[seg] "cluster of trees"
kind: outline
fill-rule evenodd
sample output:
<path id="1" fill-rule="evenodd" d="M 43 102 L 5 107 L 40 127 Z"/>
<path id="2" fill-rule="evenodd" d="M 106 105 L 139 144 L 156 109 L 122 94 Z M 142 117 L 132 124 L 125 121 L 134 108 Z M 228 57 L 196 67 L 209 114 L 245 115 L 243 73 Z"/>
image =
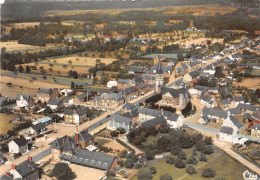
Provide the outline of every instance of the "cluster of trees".
<path id="1" fill-rule="evenodd" d="M 153 128 L 155 127 L 146 128 L 142 127 L 135 129 L 131 130 L 127 136 L 129 141 L 130 142 L 145 152 L 148 160 L 154 158 L 154 155 L 165 152 L 170 152 L 175 155 L 179 154 L 182 150 L 182 148 L 190 148 L 194 146 L 195 146 L 197 150 L 201 152 L 206 154 L 210 154 L 214 152 L 211 146 L 212 141 L 207 138 L 203 139 L 203 137 L 201 134 L 193 135 L 189 135 L 183 131 L 182 130 L 170 129 L 168 125 L 167 124 L 163 124 L 157 129 Z M 155 144 L 144 145 L 143 142 L 147 142 L 146 141 L 149 136 L 155 136 L 159 133 L 161 133 L 160 138 L 159 136 Z"/>
<path id="2" fill-rule="evenodd" d="M 132 168 L 139 169 L 143 166 L 142 164 L 138 162 L 138 156 L 135 155 L 134 152 L 129 152 L 129 153 L 125 150 L 123 151 L 121 151 L 119 155 L 119 157 L 123 159 L 123 160 L 118 161 L 119 166 L 121 167 Z"/>
<path id="3" fill-rule="evenodd" d="M 198 78 L 196 83 L 194 84 L 198 85 L 212 87 L 216 87 L 217 85 L 217 79 L 213 78 L 200 77 L 202 78 Z"/>

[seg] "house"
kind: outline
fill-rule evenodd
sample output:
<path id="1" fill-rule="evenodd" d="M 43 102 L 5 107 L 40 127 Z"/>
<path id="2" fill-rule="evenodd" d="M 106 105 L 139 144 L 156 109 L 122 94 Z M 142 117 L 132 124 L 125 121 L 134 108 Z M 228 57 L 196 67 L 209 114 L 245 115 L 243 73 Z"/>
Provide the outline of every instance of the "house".
<path id="1" fill-rule="evenodd" d="M 202 65 L 201 61 L 194 61 L 192 62 L 188 64 L 187 63 L 189 72 L 192 72 L 200 68 L 201 68 L 201 63 Z"/>
<path id="2" fill-rule="evenodd" d="M 143 67 L 133 66 L 129 66 L 128 69 L 128 73 L 130 74 L 141 75 L 143 72 L 144 68 Z"/>
<path id="3" fill-rule="evenodd" d="M 140 107 L 138 109 L 138 122 L 143 122 L 154 118 L 162 115 L 162 112 L 158 110 L 146 108 Z"/>
<path id="4" fill-rule="evenodd" d="M 175 113 L 171 113 L 171 115 L 166 117 L 165 117 L 167 121 L 167 124 L 171 125 L 170 126 L 170 128 L 179 128 L 183 127 L 184 121 L 184 119 L 179 115 Z"/>
<path id="5" fill-rule="evenodd" d="M 162 94 L 162 100 L 158 101 L 158 105 L 161 106 L 170 106 L 175 107 L 177 106 L 186 107 L 186 106 L 189 101 L 191 96 L 190 95 L 187 89 L 183 88 L 179 89 L 168 88 L 166 87 L 162 87 L 161 89 L 161 93 L 159 94 Z"/>
<path id="6" fill-rule="evenodd" d="M 1 153 L 0 156 L 0 165 L 4 164 L 7 160 Z"/>
<path id="7" fill-rule="evenodd" d="M 157 129 L 160 125 L 167 122 L 164 116 L 158 116 L 158 117 L 151 119 L 141 123 L 141 126 L 145 128 L 149 128 L 153 127 Z"/>
<path id="8" fill-rule="evenodd" d="M 109 81 L 107 84 L 107 88 L 111 88 L 116 87 L 118 86 L 117 81 Z"/>
<path id="9" fill-rule="evenodd" d="M 95 95 L 92 91 L 87 91 L 87 92 L 80 94 L 76 95 L 74 98 L 69 101 L 69 103 L 75 104 L 79 104 L 83 102 L 87 102 L 92 100 Z"/>
<path id="10" fill-rule="evenodd" d="M 122 93 L 124 97 L 126 102 L 130 101 L 131 100 L 135 99 L 139 96 L 139 92 L 137 88 L 133 86 L 122 90 Z"/>
<path id="11" fill-rule="evenodd" d="M 74 92 L 73 91 L 72 89 L 63 89 L 59 91 L 61 92 L 60 93 L 66 97 Z"/>
<path id="12" fill-rule="evenodd" d="M 117 85 L 118 89 L 122 89 L 130 87 L 135 85 L 136 83 L 134 79 L 130 80 L 132 79 L 119 79 L 117 83 Z"/>
<path id="13" fill-rule="evenodd" d="M 237 115 L 241 113 L 241 110 L 238 108 L 233 108 L 229 110 L 229 113 L 232 115 Z"/>
<path id="14" fill-rule="evenodd" d="M 233 138 L 234 132 L 233 128 L 225 126 L 222 126 L 219 132 L 219 139 L 223 141 L 232 143 L 233 142 Z"/>
<path id="15" fill-rule="evenodd" d="M 46 102 L 47 103 L 51 98 L 55 99 L 53 98 L 57 98 L 59 97 L 59 93 L 58 88 L 46 87 L 42 88 L 40 88 L 36 94 L 35 101 L 35 103 L 41 102 L 42 103 Z"/>
<path id="16" fill-rule="evenodd" d="M 51 110 L 52 108 L 53 111 L 58 109 L 64 107 L 63 102 L 62 100 L 58 99 L 50 99 L 47 104 L 48 108 L 49 106 Z"/>
<path id="17" fill-rule="evenodd" d="M 191 82 L 194 78 L 200 75 L 201 69 L 199 69 L 194 71 L 193 71 L 184 75 L 183 80 L 187 82 Z"/>
<path id="18" fill-rule="evenodd" d="M 88 129 L 87 129 L 85 130 L 84 130 L 80 132 L 75 132 L 75 134 L 72 138 L 73 141 L 77 144 L 78 144 L 81 149 L 86 149 L 87 147 L 88 146 L 94 144 L 95 140 L 94 136 L 89 133 L 88 134 Z"/>
<path id="19" fill-rule="evenodd" d="M 260 106 L 255 106 L 248 104 L 238 104 L 237 108 L 239 108 L 240 109 L 242 114 L 243 114 L 247 113 L 252 114 L 258 109 L 260 110 Z"/>
<path id="20" fill-rule="evenodd" d="M 232 115 L 231 115 L 227 117 L 228 118 L 223 121 L 223 126 L 225 126 L 233 128 L 234 131 L 237 132 L 243 128 L 244 127 L 244 123 L 243 123 L 234 116 Z"/>
<path id="21" fill-rule="evenodd" d="M 44 132 L 46 129 L 46 124 L 44 123 L 39 123 L 34 125 L 33 125 L 27 129 L 27 132 L 32 135 L 35 135 L 44 133 Z"/>
<path id="22" fill-rule="evenodd" d="M 64 114 L 64 121 L 65 123 L 74 124 L 78 125 L 81 124 L 87 119 L 86 110 L 82 109 L 78 109 L 80 110 L 66 110 Z"/>
<path id="23" fill-rule="evenodd" d="M 115 169 L 117 166 L 117 157 L 97 152 L 95 152 L 89 151 L 84 149 L 76 148 L 76 146 L 70 137 L 66 136 L 65 136 L 61 138 L 58 138 L 53 142 L 51 146 L 52 154 L 52 158 L 53 160 L 58 162 L 62 160 L 84 166 L 98 169 L 107 171 L 111 171 Z"/>
<path id="24" fill-rule="evenodd" d="M 254 124 L 251 128 L 251 136 L 256 138 L 260 138 L 260 124 L 258 123 L 254 123 Z"/>
<path id="25" fill-rule="evenodd" d="M 14 139 L 10 142 L 8 144 L 9 152 L 13 154 L 18 154 L 18 153 L 22 154 L 28 151 L 28 147 L 27 140 L 23 137 L 25 136 L 18 136 L 18 137 Z"/>
<path id="26" fill-rule="evenodd" d="M 16 103 L 17 107 L 24 108 L 28 109 L 34 105 L 32 104 L 34 104 L 32 99 L 31 99 L 30 95 L 24 94 L 18 94 L 16 98 Z"/>
<path id="27" fill-rule="evenodd" d="M 212 108 L 217 107 L 217 101 L 213 98 L 208 95 L 205 95 L 201 97 L 201 101 L 200 101 L 202 105 L 203 105 L 208 108 Z"/>
<path id="28" fill-rule="evenodd" d="M 222 100 L 222 105 L 223 109 L 228 110 L 226 109 L 235 108 L 239 105 L 237 104 L 241 104 L 245 103 L 245 98 L 242 96 L 238 97 L 235 97 L 227 99 Z"/>
<path id="29" fill-rule="evenodd" d="M 18 179 L 19 178 L 23 180 L 36 180 L 40 179 L 39 170 L 38 166 L 32 161 L 32 157 L 28 157 L 28 159 L 20 164 L 19 165 L 15 165 L 13 164 L 11 169 L 8 174 L 14 178 L 14 179 Z"/>
<path id="30" fill-rule="evenodd" d="M 178 77 L 184 75 L 189 72 L 189 69 L 186 63 L 184 63 L 174 71 L 176 71 L 176 76 Z"/>
<path id="31" fill-rule="evenodd" d="M 36 125 L 34 124 L 42 123 L 46 124 L 46 126 L 52 123 L 52 118 L 48 116 L 47 116 L 37 119 L 31 123 L 33 124 Z"/>
<path id="32" fill-rule="evenodd" d="M 215 109 L 207 108 L 203 108 L 202 112 L 202 116 L 201 117 L 198 121 L 199 123 L 204 124 L 208 123 L 209 121 L 213 121 L 217 123 L 221 123 L 226 119 L 228 114 L 227 113 L 227 112 L 221 109 Z"/>
<path id="33" fill-rule="evenodd" d="M 143 95 L 150 91 L 154 90 L 155 89 L 155 85 L 151 84 L 137 83 L 136 86 L 138 90 L 139 94 L 139 95 Z"/>
<path id="34" fill-rule="evenodd" d="M 132 123 L 131 119 L 123 116 L 124 115 L 122 115 L 115 114 L 111 116 L 109 122 L 110 127 L 113 129 L 122 128 L 126 130 L 126 132 L 130 131 Z"/>
<path id="35" fill-rule="evenodd" d="M 155 76 L 143 75 L 145 74 L 142 75 L 143 81 L 145 84 L 156 84 L 156 80 Z"/>
<path id="36" fill-rule="evenodd" d="M 98 106 L 113 107 L 117 107 L 123 104 L 124 102 L 124 98 L 122 94 L 123 93 L 114 93 L 106 94 L 108 93 L 104 93 L 99 96 L 95 96 L 93 99 L 92 104 L 94 106 Z"/>
<path id="37" fill-rule="evenodd" d="M 134 104 L 130 103 L 126 103 L 122 108 L 121 110 L 121 114 L 122 114 L 133 111 L 135 109 L 137 109 L 138 112 L 138 107 Z"/>

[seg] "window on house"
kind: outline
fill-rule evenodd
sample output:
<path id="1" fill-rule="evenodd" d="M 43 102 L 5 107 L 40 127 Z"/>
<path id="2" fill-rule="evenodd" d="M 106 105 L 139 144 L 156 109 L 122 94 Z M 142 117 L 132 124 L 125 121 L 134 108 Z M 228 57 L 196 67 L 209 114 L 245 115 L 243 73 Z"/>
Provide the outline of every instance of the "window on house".
<path id="1" fill-rule="evenodd" d="M 95 160 L 91 160 L 90 164 L 94 164 L 95 162 Z"/>

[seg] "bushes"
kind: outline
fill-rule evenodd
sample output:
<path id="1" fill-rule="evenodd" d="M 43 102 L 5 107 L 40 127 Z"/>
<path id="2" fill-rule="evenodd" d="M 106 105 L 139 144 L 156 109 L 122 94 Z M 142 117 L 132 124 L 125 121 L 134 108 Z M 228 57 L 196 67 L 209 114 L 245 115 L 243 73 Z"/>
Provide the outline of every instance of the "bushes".
<path id="1" fill-rule="evenodd" d="M 201 153 L 199 157 L 199 160 L 202 161 L 207 162 L 207 159 L 204 153 Z"/>
<path id="2" fill-rule="evenodd" d="M 186 162 L 188 164 L 192 164 L 196 165 L 198 163 L 196 158 L 193 154 Z"/>
<path id="3" fill-rule="evenodd" d="M 111 130 L 110 135 L 113 137 L 118 137 L 119 133 L 120 132 L 112 131 Z"/>
<path id="4" fill-rule="evenodd" d="M 126 130 L 124 128 L 120 128 L 120 127 L 116 129 L 117 132 L 118 130 L 120 134 L 122 134 L 126 133 Z"/>
<path id="5" fill-rule="evenodd" d="M 149 170 L 151 174 L 156 174 L 157 172 L 156 168 L 154 167 L 150 167 Z"/>
<path id="6" fill-rule="evenodd" d="M 195 168 L 192 166 L 188 166 L 186 170 L 187 173 L 190 174 L 195 174 L 196 172 Z"/>
<path id="7" fill-rule="evenodd" d="M 207 154 L 212 154 L 214 152 L 212 147 L 210 145 L 206 145 L 204 149 L 203 150 L 204 153 Z"/>
<path id="8" fill-rule="evenodd" d="M 185 168 L 185 164 L 182 160 L 178 158 L 175 162 L 175 167 L 180 168 Z"/>
<path id="9" fill-rule="evenodd" d="M 121 151 L 119 155 L 120 158 L 125 158 L 127 154 L 127 151 L 125 150 L 123 151 Z"/>
<path id="10" fill-rule="evenodd" d="M 169 155 L 170 156 L 166 156 L 166 157 L 165 160 L 166 158 L 166 163 L 170 164 L 174 164 L 175 161 L 173 157 Z"/>
<path id="11" fill-rule="evenodd" d="M 134 161 L 131 159 L 127 159 L 124 164 L 126 168 L 132 168 L 134 164 Z"/>
<path id="12" fill-rule="evenodd" d="M 213 178 L 216 174 L 215 170 L 210 168 L 207 168 L 203 169 L 203 171 L 201 175 L 202 177 L 209 178 Z"/>
<path id="13" fill-rule="evenodd" d="M 186 155 L 184 151 L 180 151 L 178 155 L 178 158 L 184 160 L 188 159 L 187 158 Z"/>
<path id="14" fill-rule="evenodd" d="M 172 177 L 170 175 L 166 174 L 165 174 L 161 176 L 160 179 L 161 180 L 172 180 Z"/>
<path id="15" fill-rule="evenodd" d="M 135 150 L 133 149 L 125 143 L 119 139 L 117 138 L 116 137 L 116 141 L 120 144 L 133 152 L 135 152 Z"/>
<path id="16" fill-rule="evenodd" d="M 138 174 L 138 180 L 152 180 L 153 178 L 152 174 L 149 172 L 142 172 Z"/>

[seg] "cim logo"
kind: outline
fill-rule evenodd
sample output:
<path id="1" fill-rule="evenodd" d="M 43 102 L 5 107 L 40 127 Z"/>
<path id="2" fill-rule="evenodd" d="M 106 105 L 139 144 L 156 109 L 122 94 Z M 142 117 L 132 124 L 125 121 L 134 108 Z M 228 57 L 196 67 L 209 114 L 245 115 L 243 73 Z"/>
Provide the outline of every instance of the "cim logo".
<path id="1" fill-rule="evenodd" d="M 244 180 L 259 180 L 260 179 L 257 174 L 253 173 L 248 170 L 246 170 L 243 174 Z"/>

